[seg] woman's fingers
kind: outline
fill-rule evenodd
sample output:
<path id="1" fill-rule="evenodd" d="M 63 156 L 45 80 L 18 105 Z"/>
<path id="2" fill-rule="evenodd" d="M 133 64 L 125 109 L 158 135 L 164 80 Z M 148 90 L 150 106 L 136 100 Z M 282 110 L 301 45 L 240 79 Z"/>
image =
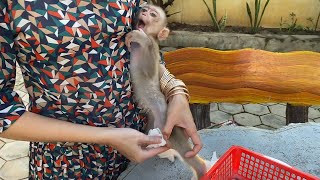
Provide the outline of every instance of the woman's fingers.
<path id="1" fill-rule="evenodd" d="M 139 141 L 138 143 L 141 145 L 143 145 L 147 146 L 151 144 L 157 144 L 161 143 L 162 138 L 160 137 L 162 136 L 150 136 L 144 135 Z"/>
<path id="2" fill-rule="evenodd" d="M 193 149 L 185 154 L 185 157 L 189 158 L 194 156 L 202 149 L 203 145 L 200 138 L 199 133 L 198 135 L 197 131 L 193 131 L 189 129 L 186 129 L 186 132 L 191 139 L 193 143 L 194 146 Z"/>

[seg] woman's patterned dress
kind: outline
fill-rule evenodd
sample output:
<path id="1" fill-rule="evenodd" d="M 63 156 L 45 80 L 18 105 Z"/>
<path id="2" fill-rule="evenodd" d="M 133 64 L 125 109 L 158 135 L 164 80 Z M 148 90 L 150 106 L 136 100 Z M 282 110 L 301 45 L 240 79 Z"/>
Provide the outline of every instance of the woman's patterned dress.
<path id="1" fill-rule="evenodd" d="M 5 132 L 26 110 L 17 93 L 13 92 L 15 77 L 16 62 L 20 65 L 30 99 L 29 111 L 66 121 L 93 126 L 105 126 L 122 128 L 129 127 L 140 130 L 144 125 L 143 119 L 139 115 L 139 111 L 132 101 L 131 86 L 128 68 L 129 64 L 129 55 L 124 44 L 125 33 L 129 31 L 131 27 L 132 16 L 139 4 L 139 0 L 0 0 L 0 40 L 1 60 L 0 85 L 1 89 L 0 100 L 0 130 Z M 115 179 L 126 167 L 128 160 L 111 147 L 92 144 L 54 143 L 32 142 L 30 146 L 30 179 Z"/>

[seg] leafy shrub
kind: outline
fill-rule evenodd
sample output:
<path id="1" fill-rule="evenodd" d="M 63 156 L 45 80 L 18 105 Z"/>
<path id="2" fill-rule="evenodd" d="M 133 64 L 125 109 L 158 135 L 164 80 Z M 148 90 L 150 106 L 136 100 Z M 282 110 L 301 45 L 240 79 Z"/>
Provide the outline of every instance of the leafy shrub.
<path id="1" fill-rule="evenodd" d="M 207 8 L 209 14 L 211 18 L 213 24 L 216 29 L 218 29 L 219 32 L 223 31 L 226 25 L 227 17 L 227 13 L 222 17 L 221 17 L 219 21 L 217 21 L 217 17 L 216 4 L 216 0 L 212 0 L 213 7 L 213 11 L 212 12 L 208 4 L 205 0 L 203 0 L 203 1 Z"/>
<path id="2" fill-rule="evenodd" d="M 167 0 L 166 2 L 163 0 L 149 0 L 146 2 L 151 3 L 160 7 L 165 10 L 167 17 L 169 17 L 175 14 L 179 13 L 181 12 L 175 12 L 170 14 L 168 13 L 168 9 L 167 9 L 168 7 L 173 5 L 174 1 L 175 0 Z"/>
<path id="3" fill-rule="evenodd" d="M 256 33 L 260 27 L 260 24 L 263 17 L 265 11 L 270 1 L 271 0 L 267 0 L 265 4 L 262 12 L 260 16 L 261 17 L 259 17 L 261 5 L 261 0 L 255 0 L 255 7 L 254 18 L 252 15 L 250 7 L 247 1 L 246 3 L 247 13 L 249 17 L 251 29 L 251 33 Z"/>

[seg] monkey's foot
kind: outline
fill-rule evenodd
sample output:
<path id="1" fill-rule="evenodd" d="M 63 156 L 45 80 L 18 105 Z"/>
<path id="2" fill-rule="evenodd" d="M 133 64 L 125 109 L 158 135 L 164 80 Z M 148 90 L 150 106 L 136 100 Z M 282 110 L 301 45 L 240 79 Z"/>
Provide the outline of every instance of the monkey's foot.
<path id="1" fill-rule="evenodd" d="M 175 156 L 176 157 L 181 161 L 183 161 L 182 157 L 180 155 L 177 151 L 173 149 L 170 149 L 160 154 L 158 154 L 158 157 L 162 158 L 166 158 L 170 160 L 172 162 L 176 161 L 175 160 Z"/>

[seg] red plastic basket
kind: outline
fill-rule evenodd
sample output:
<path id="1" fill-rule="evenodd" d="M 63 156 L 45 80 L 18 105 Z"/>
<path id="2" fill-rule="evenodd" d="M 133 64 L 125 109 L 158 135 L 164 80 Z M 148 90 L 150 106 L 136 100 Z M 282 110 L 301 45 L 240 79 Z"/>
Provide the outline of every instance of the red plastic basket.
<path id="1" fill-rule="evenodd" d="M 320 180 L 320 179 L 309 174 L 303 172 L 290 166 L 258 153 L 252 151 L 248 149 L 238 146 L 232 146 L 215 164 L 201 180 L 265 180 Z"/>

